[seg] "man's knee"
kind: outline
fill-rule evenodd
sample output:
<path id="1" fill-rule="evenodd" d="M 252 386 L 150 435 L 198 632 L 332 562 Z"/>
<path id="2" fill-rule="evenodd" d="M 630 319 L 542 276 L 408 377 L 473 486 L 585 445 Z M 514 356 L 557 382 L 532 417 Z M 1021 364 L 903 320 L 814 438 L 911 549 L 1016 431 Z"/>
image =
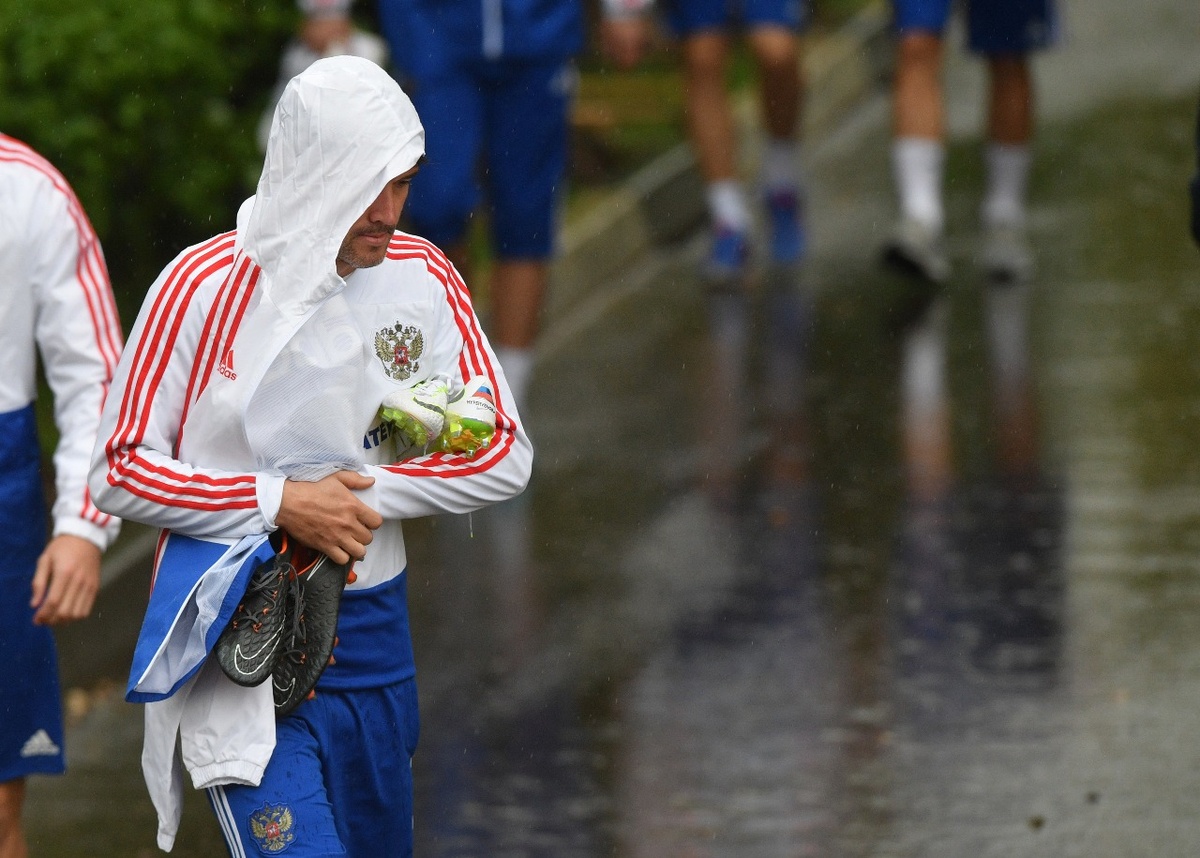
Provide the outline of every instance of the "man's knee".
<path id="1" fill-rule="evenodd" d="M 685 71 L 690 80 L 717 80 L 723 85 L 726 66 L 728 62 L 729 46 L 727 36 L 717 31 L 705 31 L 688 36 L 684 43 Z"/>
<path id="2" fill-rule="evenodd" d="M 799 76 L 799 43 L 796 34 L 787 28 L 776 26 L 757 27 L 751 32 L 750 41 L 757 63 L 766 75 L 771 76 L 790 75 Z"/>
<path id="3" fill-rule="evenodd" d="M 897 64 L 908 69 L 923 69 L 932 73 L 939 73 L 942 56 L 943 42 L 940 34 L 923 30 L 910 30 L 902 33 L 897 47 Z"/>

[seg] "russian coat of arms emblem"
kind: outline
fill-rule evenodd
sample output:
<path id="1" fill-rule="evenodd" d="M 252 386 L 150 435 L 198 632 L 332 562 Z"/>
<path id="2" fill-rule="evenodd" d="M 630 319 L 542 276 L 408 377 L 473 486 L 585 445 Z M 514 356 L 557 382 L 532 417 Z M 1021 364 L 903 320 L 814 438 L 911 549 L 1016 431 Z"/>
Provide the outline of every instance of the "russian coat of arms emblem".
<path id="1" fill-rule="evenodd" d="M 404 381 L 411 377 L 419 368 L 419 360 L 424 350 L 424 336 L 419 327 L 398 323 L 381 329 L 375 336 L 375 352 L 381 361 L 388 376 L 397 381 Z"/>
<path id="2" fill-rule="evenodd" d="M 295 839 L 295 835 L 292 831 L 294 824 L 293 811 L 286 805 L 272 805 L 264 802 L 263 807 L 252 814 L 249 821 L 250 831 L 260 849 L 267 854 L 276 854 L 285 850 Z"/>

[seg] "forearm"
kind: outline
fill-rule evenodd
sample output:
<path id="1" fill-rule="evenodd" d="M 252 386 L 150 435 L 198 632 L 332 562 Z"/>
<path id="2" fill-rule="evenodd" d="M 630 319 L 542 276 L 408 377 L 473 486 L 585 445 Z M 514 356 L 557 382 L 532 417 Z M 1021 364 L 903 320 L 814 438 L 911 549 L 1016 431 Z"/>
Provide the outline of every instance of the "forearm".
<path id="1" fill-rule="evenodd" d="M 270 478 L 253 470 L 252 459 L 230 461 L 179 453 L 185 416 L 204 380 L 197 358 L 212 351 L 202 341 L 209 310 L 233 263 L 233 235 L 227 233 L 183 251 L 151 287 L 121 358 L 101 416 L 97 445 L 92 453 L 88 484 L 94 503 L 104 512 L 189 535 L 237 538 L 271 529 L 282 489 L 282 477 Z"/>
<path id="2" fill-rule="evenodd" d="M 424 456 L 387 466 L 367 466 L 367 473 L 376 479 L 375 486 L 363 493 L 363 499 L 386 519 L 401 520 L 443 513 L 467 513 L 521 494 L 531 475 L 532 448 L 527 436 L 521 431 L 498 432 L 492 444 L 472 458 L 442 453 Z"/>
<path id="3" fill-rule="evenodd" d="M 48 215 L 58 233 L 48 232 L 41 236 L 39 276 L 35 285 L 36 306 L 35 331 L 45 376 L 53 395 L 55 423 L 59 436 L 53 457 L 56 494 L 53 510 L 54 534 L 83 537 L 103 550 L 116 538 L 120 522 L 93 506 L 86 485 L 90 457 L 97 435 L 102 409 L 122 347 L 121 329 L 100 247 L 85 219 L 70 214 L 77 203 L 70 195 L 54 199 L 67 210 Z"/>
<path id="4" fill-rule="evenodd" d="M 53 455 L 56 494 L 52 512 L 54 535 L 69 534 L 87 539 L 103 550 L 113 542 L 119 530 L 119 520 L 95 507 L 87 488 L 87 477 L 90 458 L 96 438 L 103 399 L 108 385 L 108 375 L 101 366 L 89 377 L 78 375 L 55 390 L 55 421 L 59 431 L 59 440 Z"/>
<path id="5" fill-rule="evenodd" d="M 89 487 L 96 506 L 113 515 L 191 536 L 236 538 L 273 529 L 282 491 L 283 477 L 259 473 L 245 473 L 193 467 L 147 446 L 121 448 L 95 458 L 89 480 Z"/>

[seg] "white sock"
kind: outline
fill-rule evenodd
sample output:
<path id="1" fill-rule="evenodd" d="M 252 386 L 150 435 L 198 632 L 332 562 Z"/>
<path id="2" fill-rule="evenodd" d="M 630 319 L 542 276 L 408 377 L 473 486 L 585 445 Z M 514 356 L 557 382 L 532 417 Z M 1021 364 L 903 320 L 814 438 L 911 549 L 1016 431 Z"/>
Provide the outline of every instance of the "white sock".
<path id="1" fill-rule="evenodd" d="M 525 408 L 528 387 L 533 368 L 534 356 L 534 349 L 503 347 L 495 347 L 496 356 L 507 380 L 519 413 Z"/>
<path id="2" fill-rule="evenodd" d="M 984 223 L 990 225 L 1002 224 L 1023 225 L 1025 218 L 1025 200 L 1031 161 L 1030 148 L 1026 145 L 1012 145 L 989 143 L 986 152 L 987 189 L 981 213 Z"/>
<path id="3" fill-rule="evenodd" d="M 797 140 L 789 138 L 769 138 L 763 151 L 762 176 L 763 190 L 769 194 L 774 191 L 800 192 L 803 186 L 803 172 L 800 161 L 800 147 Z"/>
<path id="4" fill-rule="evenodd" d="M 893 142 L 892 151 L 894 176 L 902 215 L 940 231 L 944 224 L 944 211 L 942 197 L 942 184 L 945 155 L 945 146 L 939 141 L 927 138 L 909 137 L 900 137 Z"/>
<path id="5" fill-rule="evenodd" d="M 738 232 L 748 231 L 750 226 L 750 213 L 740 181 L 730 179 L 710 183 L 706 190 L 709 210 L 711 218 L 714 223 Z"/>

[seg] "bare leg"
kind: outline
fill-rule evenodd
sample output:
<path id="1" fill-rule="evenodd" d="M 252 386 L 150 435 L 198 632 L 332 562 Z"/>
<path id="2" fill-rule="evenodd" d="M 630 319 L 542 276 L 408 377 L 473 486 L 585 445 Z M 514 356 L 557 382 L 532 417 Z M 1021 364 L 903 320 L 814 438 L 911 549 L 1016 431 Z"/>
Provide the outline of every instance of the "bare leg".
<path id="1" fill-rule="evenodd" d="M 997 55 L 989 57 L 990 95 L 988 118 L 988 141 L 1007 145 L 1026 145 L 1031 140 L 1033 125 L 1033 89 L 1027 58 L 1022 55 Z"/>
<path id="2" fill-rule="evenodd" d="M 1027 187 L 1031 163 L 1030 143 L 1033 132 L 1033 89 L 1027 56 L 1019 54 L 990 55 L 988 62 L 990 85 L 986 152 L 987 186 L 981 210 L 985 234 L 981 263 L 987 276 L 1000 282 L 1021 282 L 1031 279 L 1035 270 L 1035 260 L 1025 232 Z"/>
<path id="3" fill-rule="evenodd" d="M 893 123 L 894 136 L 898 138 L 915 137 L 941 141 L 944 136 L 944 111 L 941 76 L 943 45 L 939 34 L 920 31 L 902 33 L 899 44 L 894 84 Z"/>
<path id="4" fill-rule="evenodd" d="M 548 276 L 548 263 L 543 260 L 496 260 L 491 265 L 486 302 L 490 340 L 500 360 L 519 408 L 524 405 L 527 385 L 532 368 L 534 343 L 540 328 L 540 318 Z M 461 274 L 478 302 L 477 272 L 471 269 L 467 242 L 463 241 L 445 249 L 447 256 Z"/>
<path id="5" fill-rule="evenodd" d="M 885 260 L 900 270 L 932 284 L 944 283 L 952 272 L 941 239 L 945 217 L 942 195 L 945 122 L 941 73 L 943 43 L 940 34 L 926 31 L 909 31 L 901 34 L 894 83 L 892 160 L 901 220 L 885 250 Z"/>
<path id="6" fill-rule="evenodd" d="M 548 275 L 548 265 L 542 260 L 502 260 L 494 264 L 491 281 L 491 338 L 497 346 L 522 349 L 532 348 L 540 326 L 540 316 Z"/>
<path id="7" fill-rule="evenodd" d="M 794 31 L 785 27 L 772 25 L 756 27 L 749 32 L 748 39 L 758 67 L 760 107 L 766 138 L 762 151 L 760 179 L 767 209 L 770 256 L 773 263 L 788 266 L 800 262 L 805 253 L 806 244 L 803 226 L 805 186 L 800 159 L 801 120 L 804 94 L 799 39 Z"/>
<path id="8" fill-rule="evenodd" d="M 709 31 L 688 36 L 683 42 L 685 100 L 687 111 L 689 134 L 705 181 L 709 183 L 736 178 L 736 154 L 737 146 L 734 122 L 725 79 L 728 64 L 729 42 L 724 33 Z"/>
<path id="9" fill-rule="evenodd" d="M 747 38 L 756 60 L 760 79 L 760 104 L 764 128 L 770 137 L 777 140 L 790 140 L 798 137 L 799 121 L 802 112 L 803 80 L 800 65 L 799 40 L 793 31 L 783 27 L 765 26 L 752 29 Z"/>
<path id="10" fill-rule="evenodd" d="M 745 193 L 739 178 L 737 157 L 739 142 L 726 82 L 730 46 L 728 37 L 718 29 L 688 35 L 682 42 L 685 95 L 689 135 L 706 187 L 707 207 L 713 227 L 713 239 L 709 257 L 701 275 L 712 284 L 725 288 L 742 280 L 749 257 L 748 234 L 752 220 Z"/>
<path id="11" fill-rule="evenodd" d="M 528 388 L 533 369 L 534 345 L 540 326 L 540 318 L 548 275 L 548 264 L 543 260 L 498 260 L 492 269 L 490 314 L 491 340 L 506 376 L 518 409 L 524 410 L 527 400 Z"/>
<path id="12" fill-rule="evenodd" d="M 0 858 L 25 858 L 28 854 L 21 820 L 25 794 L 25 779 L 17 779 L 0 783 Z"/>

